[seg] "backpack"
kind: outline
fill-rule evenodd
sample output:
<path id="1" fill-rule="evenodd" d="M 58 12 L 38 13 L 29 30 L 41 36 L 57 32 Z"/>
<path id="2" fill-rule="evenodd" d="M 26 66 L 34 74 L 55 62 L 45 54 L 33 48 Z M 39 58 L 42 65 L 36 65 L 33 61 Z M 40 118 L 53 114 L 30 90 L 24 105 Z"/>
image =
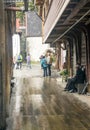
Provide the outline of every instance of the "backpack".
<path id="1" fill-rule="evenodd" d="M 46 59 L 42 59 L 41 64 L 41 66 L 44 67 L 42 68 L 47 67 L 47 63 Z"/>
<path id="2" fill-rule="evenodd" d="M 18 59 L 19 60 L 21 60 L 21 56 L 19 54 Z"/>

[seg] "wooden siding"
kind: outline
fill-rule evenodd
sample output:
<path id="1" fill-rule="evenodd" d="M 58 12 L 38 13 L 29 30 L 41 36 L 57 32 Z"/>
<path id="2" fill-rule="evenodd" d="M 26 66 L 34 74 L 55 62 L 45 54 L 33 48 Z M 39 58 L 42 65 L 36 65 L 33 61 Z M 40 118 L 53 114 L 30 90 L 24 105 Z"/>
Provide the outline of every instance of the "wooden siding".
<path id="1" fill-rule="evenodd" d="M 54 27 L 61 16 L 66 7 L 70 1 L 71 0 L 57 0 L 57 3 L 56 0 L 53 0 L 52 4 L 47 17 L 45 22 L 44 29 L 44 41 L 45 41 L 51 32 Z"/>
<path id="2" fill-rule="evenodd" d="M 4 21 L 4 13 L 3 6 L 3 2 L 4 1 L 0 0 L 0 17 L 1 15 L 0 24 L 0 130 L 3 128 L 4 128 L 5 122 L 5 104 L 6 106 L 5 99 L 6 101 L 5 96 L 6 96 L 5 93 L 5 79 L 6 75 L 5 70 L 5 63 L 6 65 L 5 60 L 5 29 L 3 25 L 5 24 Z"/>

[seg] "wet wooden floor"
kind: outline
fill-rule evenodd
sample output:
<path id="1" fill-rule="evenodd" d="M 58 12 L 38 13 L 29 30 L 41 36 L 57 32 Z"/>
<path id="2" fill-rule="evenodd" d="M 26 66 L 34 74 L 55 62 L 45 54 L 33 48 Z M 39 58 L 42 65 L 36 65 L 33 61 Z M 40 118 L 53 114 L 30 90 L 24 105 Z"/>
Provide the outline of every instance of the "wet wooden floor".
<path id="1" fill-rule="evenodd" d="M 16 86 L 13 94 L 12 94 L 10 110 L 10 118 L 8 121 L 8 126 L 7 130 L 90 130 L 90 111 L 88 107 L 84 104 L 83 104 L 74 97 L 70 93 L 64 92 L 56 82 L 55 78 L 51 78 L 35 77 L 21 77 L 17 78 Z"/>

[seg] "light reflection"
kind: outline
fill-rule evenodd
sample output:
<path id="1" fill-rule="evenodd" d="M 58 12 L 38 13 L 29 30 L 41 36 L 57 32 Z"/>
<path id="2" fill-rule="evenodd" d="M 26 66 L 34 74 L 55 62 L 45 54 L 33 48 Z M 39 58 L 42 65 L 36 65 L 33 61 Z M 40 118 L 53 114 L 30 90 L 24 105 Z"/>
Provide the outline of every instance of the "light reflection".
<path id="1" fill-rule="evenodd" d="M 20 112 L 20 108 L 21 100 L 21 96 L 16 96 L 16 102 L 15 106 L 16 112 Z"/>
<path id="2" fill-rule="evenodd" d="M 20 112 L 21 100 L 21 95 L 22 89 L 22 85 L 19 85 L 24 82 L 20 81 L 23 79 L 19 79 L 21 80 L 18 80 L 17 85 L 19 87 L 15 88 L 17 89 L 16 92 L 17 90 L 16 97 L 15 110 L 18 114 Z"/>
<path id="3" fill-rule="evenodd" d="M 30 81 L 30 86 L 33 88 L 39 89 L 43 87 L 43 79 L 39 78 L 32 78 Z"/>
<path id="4" fill-rule="evenodd" d="M 35 95 L 37 94 L 33 94 L 32 96 L 31 94 L 32 103 L 33 101 L 33 106 L 36 108 L 40 108 L 42 106 L 43 102 L 42 95 L 40 94 Z"/>

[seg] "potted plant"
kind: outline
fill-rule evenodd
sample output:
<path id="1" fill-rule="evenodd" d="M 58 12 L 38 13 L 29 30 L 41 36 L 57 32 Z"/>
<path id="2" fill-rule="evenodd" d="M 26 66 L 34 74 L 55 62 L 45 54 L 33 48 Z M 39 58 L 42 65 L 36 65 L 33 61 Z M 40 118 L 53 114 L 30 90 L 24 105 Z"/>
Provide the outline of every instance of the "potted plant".
<path id="1" fill-rule="evenodd" d="M 66 82 L 69 74 L 67 69 L 62 69 L 64 70 L 60 71 L 60 76 L 62 77 L 62 81 L 65 80 Z"/>

